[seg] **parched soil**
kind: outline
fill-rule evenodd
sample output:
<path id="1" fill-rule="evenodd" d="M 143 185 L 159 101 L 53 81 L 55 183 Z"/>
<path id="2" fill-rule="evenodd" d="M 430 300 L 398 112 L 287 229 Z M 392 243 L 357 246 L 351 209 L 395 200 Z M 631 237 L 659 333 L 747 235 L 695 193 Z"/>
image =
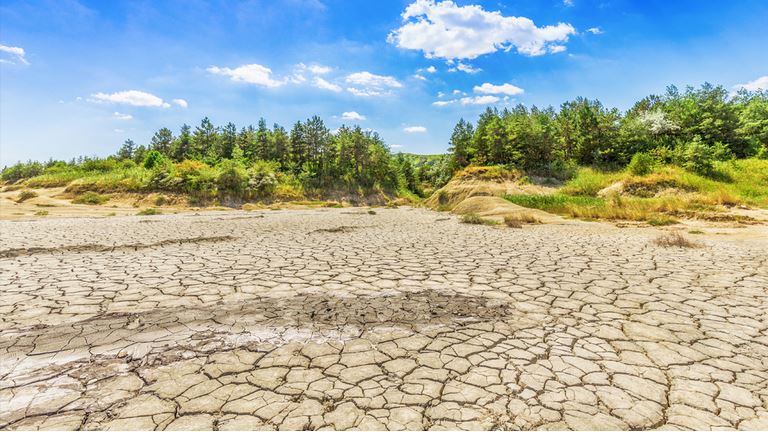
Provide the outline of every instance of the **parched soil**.
<path id="1" fill-rule="evenodd" d="M 653 242 L 663 230 L 571 221 L 513 229 L 463 224 L 455 217 L 420 209 L 378 209 L 374 212 L 325 209 L 111 217 L 0 222 L 0 429 L 530 429 L 618 429 L 685 428 L 768 429 L 768 237 L 764 228 L 752 228 L 750 240 L 709 232 L 695 237 L 701 248 L 660 247 Z"/>

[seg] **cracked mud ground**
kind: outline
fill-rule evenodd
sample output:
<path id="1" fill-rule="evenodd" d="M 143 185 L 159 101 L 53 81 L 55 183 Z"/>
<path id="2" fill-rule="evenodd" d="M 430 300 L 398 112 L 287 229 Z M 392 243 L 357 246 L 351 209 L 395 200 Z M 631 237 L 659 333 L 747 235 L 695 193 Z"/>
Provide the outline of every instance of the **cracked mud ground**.
<path id="1" fill-rule="evenodd" d="M 654 429 L 768 429 L 768 242 L 741 242 L 715 236 L 705 239 L 706 248 L 660 248 L 650 242 L 659 231 L 582 223 L 506 229 L 467 225 L 423 209 L 382 209 L 372 216 L 361 210 L 323 210 L 1 222 L 3 243 L 0 258 L 0 429 L 494 429 Z"/>

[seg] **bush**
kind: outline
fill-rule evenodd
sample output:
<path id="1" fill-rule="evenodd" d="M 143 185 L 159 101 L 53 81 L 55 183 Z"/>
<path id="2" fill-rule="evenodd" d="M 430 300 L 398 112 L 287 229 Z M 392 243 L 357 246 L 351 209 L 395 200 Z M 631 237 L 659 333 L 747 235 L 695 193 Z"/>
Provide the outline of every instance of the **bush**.
<path id="1" fill-rule="evenodd" d="M 108 201 L 111 198 L 107 195 L 102 195 L 92 191 L 88 191 L 71 201 L 76 204 L 100 205 Z"/>
<path id="2" fill-rule="evenodd" d="M 219 172 L 216 181 L 219 192 L 225 192 L 239 196 L 244 192 L 248 184 L 248 174 L 242 163 L 233 160 L 225 159 L 219 165 Z"/>
<path id="3" fill-rule="evenodd" d="M 715 162 L 714 152 L 712 148 L 702 143 L 700 139 L 697 137 L 679 150 L 677 161 L 682 167 L 689 171 L 706 176 L 711 175 L 714 171 L 714 160 Z"/>
<path id="4" fill-rule="evenodd" d="M 143 165 L 145 169 L 152 169 L 160 164 L 164 162 L 165 158 L 161 153 L 155 150 L 152 150 L 148 152 L 143 161 Z"/>
<path id="5" fill-rule="evenodd" d="M 483 218 L 475 214 L 467 214 L 462 216 L 460 220 L 463 223 L 469 224 L 488 225 L 497 225 L 498 223 L 494 220 Z"/>
<path id="6" fill-rule="evenodd" d="M 163 213 L 159 210 L 154 208 L 148 208 L 138 212 L 137 215 L 143 216 L 152 215 L 159 215 Z"/>
<path id="7" fill-rule="evenodd" d="M 511 228 L 522 228 L 522 224 L 540 224 L 541 222 L 539 219 L 532 215 L 525 213 L 521 213 L 523 214 L 510 215 L 504 216 L 504 221 L 505 225 Z"/>
<path id="8" fill-rule="evenodd" d="M 653 243 L 659 246 L 664 247 L 698 248 L 702 246 L 698 243 L 688 240 L 678 232 L 672 232 L 670 233 L 664 234 L 655 239 Z"/>
<path id="9" fill-rule="evenodd" d="M 22 190 L 17 197 L 16 202 L 19 203 L 23 202 L 29 199 L 37 197 L 39 195 L 35 192 L 30 190 Z"/>
<path id="10" fill-rule="evenodd" d="M 80 168 L 85 171 L 106 172 L 114 170 L 118 168 L 118 161 L 114 159 L 87 159 L 80 164 Z"/>
<path id="11" fill-rule="evenodd" d="M 655 163 L 654 159 L 651 155 L 641 152 L 637 152 L 632 158 L 628 166 L 628 170 L 634 175 L 639 176 L 643 176 L 651 173 L 654 167 Z"/>
<path id="12" fill-rule="evenodd" d="M 14 182 L 20 180 L 30 178 L 41 174 L 45 171 L 43 165 L 38 162 L 29 161 L 25 163 L 20 162 L 9 167 L 3 168 L 1 177 L 3 181 Z"/>
<path id="13" fill-rule="evenodd" d="M 248 171 L 249 180 L 248 181 L 247 188 L 249 192 L 256 196 L 262 197 L 271 196 L 276 190 L 279 183 L 277 171 L 278 167 L 276 163 L 263 161 L 256 161 Z"/>

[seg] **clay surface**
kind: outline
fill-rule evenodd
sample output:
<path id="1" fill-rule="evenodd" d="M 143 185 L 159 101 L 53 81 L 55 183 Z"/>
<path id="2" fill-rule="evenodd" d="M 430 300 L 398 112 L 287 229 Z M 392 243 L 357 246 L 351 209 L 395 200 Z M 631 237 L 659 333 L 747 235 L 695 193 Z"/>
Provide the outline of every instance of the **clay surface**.
<path id="1" fill-rule="evenodd" d="M 596 223 L 549 224 L 513 229 L 461 224 L 456 217 L 420 209 L 377 209 L 373 216 L 364 209 L 240 212 L 0 222 L 0 429 L 466 429 L 768 429 L 768 243 L 764 238 L 745 241 L 714 235 L 698 238 L 703 248 L 662 248 L 653 244 L 658 228 L 622 228 Z"/>

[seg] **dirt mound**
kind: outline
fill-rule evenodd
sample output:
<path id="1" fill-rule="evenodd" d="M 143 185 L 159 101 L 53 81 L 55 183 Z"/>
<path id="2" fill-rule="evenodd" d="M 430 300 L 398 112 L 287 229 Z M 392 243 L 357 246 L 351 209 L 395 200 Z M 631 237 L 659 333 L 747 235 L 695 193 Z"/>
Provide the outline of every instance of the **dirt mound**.
<path id="1" fill-rule="evenodd" d="M 501 221 L 504 217 L 524 214 L 533 216 L 544 222 L 552 222 L 563 221 L 561 217 L 539 210 L 527 208 L 514 204 L 502 198 L 506 195 L 525 194 L 548 194 L 554 192 L 554 188 L 524 182 L 501 176 L 494 178 L 477 178 L 476 176 L 462 175 L 457 174 L 449 183 L 436 191 L 424 202 L 426 206 L 436 210 L 449 211 L 458 214 L 473 214 Z"/>
<path id="2" fill-rule="evenodd" d="M 447 184 L 433 193 L 429 198 L 425 200 L 425 205 L 433 209 L 448 210 L 452 210 L 459 204 L 466 199 L 472 197 L 501 197 L 505 195 L 522 194 L 545 194 L 553 192 L 553 188 L 507 180 L 493 181 L 474 179 L 458 178 L 454 178 Z"/>
<path id="3" fill-rule="evenodd" d="M 523 207 L 512 203 L 500 197 L 474 196 L 466 199 L 453 208 L 452 212 L 458 214 L 475 214 L 484 217 L 501 221 L 506 216 L 520 216 L 525 215 L 532 216 L 544 223 L 552 223 L 561 222 L 563 219 L 559 216 L 548 213 L 541 210 Z"/>

